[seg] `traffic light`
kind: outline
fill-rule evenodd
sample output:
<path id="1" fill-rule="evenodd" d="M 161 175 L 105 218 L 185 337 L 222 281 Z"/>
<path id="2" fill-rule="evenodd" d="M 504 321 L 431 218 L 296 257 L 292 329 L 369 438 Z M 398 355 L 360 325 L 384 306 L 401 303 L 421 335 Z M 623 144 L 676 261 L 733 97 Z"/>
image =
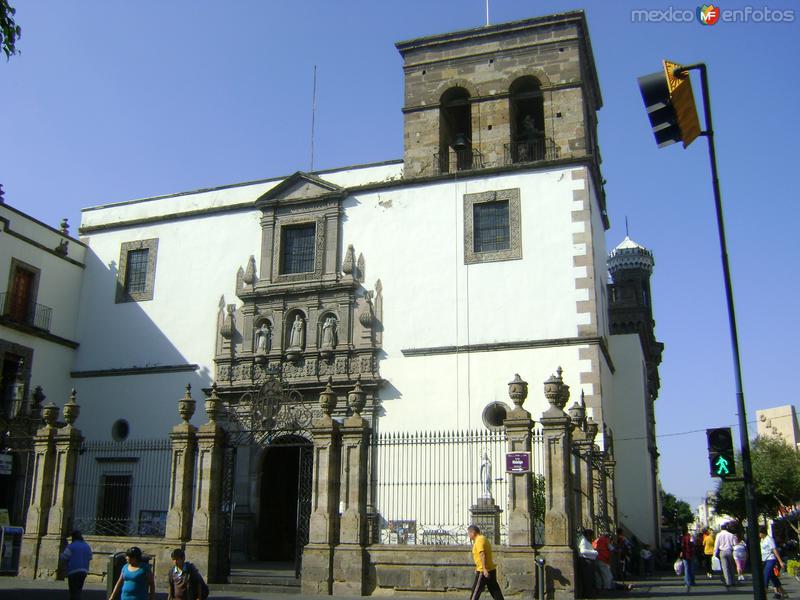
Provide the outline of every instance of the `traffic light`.
<path id="1" fill-rule="evenodd" d="M 723 479 L 731 477 L 735 475 L 735 460 L 733 446 L 731 428 L 706 429 L 710 471 L 712 477 L 718 477 Z"/>
<path id="2" fill-rule="evenodd" d="M 638 77 L 639 86 L 658 147 L 663 147 L 682 140 L 684 149 L 701 134 L 689 73 L 675 74 L 675 70 L 681 67 L 679 64 L 663 60 L 664 71 Z"/>

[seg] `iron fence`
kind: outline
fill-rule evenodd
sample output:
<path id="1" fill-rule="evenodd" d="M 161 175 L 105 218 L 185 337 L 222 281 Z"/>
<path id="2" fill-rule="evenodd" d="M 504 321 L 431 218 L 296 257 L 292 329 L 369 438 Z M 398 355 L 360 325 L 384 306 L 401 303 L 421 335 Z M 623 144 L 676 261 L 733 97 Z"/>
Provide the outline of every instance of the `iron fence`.
<path id="1" fill-rule="evenodd" d="M 560 150 L 557 144 L 550 138 L 539 138 L 534 140 L 514 142 L 504 145 L 505 151 L 505 163 L 508 165 L 513 164 L 551 160 L 557 160 L 560 156 Z"/>
<path id="2" fill-rule="evenodd" d="M 463 148 L 456 150 L 452 148 L 448 148 L 446 152 L 438 152 L 434 153 L 433 163 L 437 174 L 453 173 L 459 171 L 483 168 L 484 164 L 483 154 L 478 149 L 472 148 Z"/>
<path id="3" fill-rule="evenodd" d="M 2 310 L 2 316 L 12 321 L 27 325 L 47 331 L 50 330 L 52 314 L 52 308 L 36 303 L 23 303 L 15 296 L 9 293 L 0 293 L 0 310 Z"/>
<path id="4" fill-rule="evenodd" d="M 164 535 L 169 504 L 171 453 L 171 444 L 169 439 L 157 440 L 134 440 L 120 443 L 96 441 L 86 442 L 81 450 L 76 473 L 74 511 L 74 526 L 86 534 L 117 536 L 154 536 L 159 537 Z"/>
<path id="5" fill-rule="evenodd" d="M 504 431 L 466 430 L 462 431 L 432 431 L 385 433 L 374 436 L 372 444 L 374 488 L 373 494 L 376 516 L 374 541 L 387 544 L 453 545 L 467 543 L 466 527 L 475 520 L 471 508 L 490 497 L 499 510 L 499 529 L 501 543 L 507 543 L 508 489 L 505 471 L 506 435 Z M 541 433 L 537 431 L 533 437 L 532 470 L 539 475 L 543 472 L 543 447 Z M 488 462 L 490 475 L 485 474 Z"/>

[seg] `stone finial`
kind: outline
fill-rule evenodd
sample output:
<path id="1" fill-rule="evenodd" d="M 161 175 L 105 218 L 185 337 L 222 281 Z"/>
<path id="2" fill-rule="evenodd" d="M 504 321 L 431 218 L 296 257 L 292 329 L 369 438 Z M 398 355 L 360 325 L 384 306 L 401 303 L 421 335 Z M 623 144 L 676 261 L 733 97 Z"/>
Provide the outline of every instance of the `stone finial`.
<path id="1" fill-rule="evenodd" d="M 69 226 L 68 219 L 64 217 L 61 221 L 60 226 L 60 230 L 63 235 L 69 235 Z"/>
<path id="2" fill-rule="evenodd" d="M 597 424 L 590 415 L 586 422 L 586 428 L 585 430 L 589 441 L 593 441 L 597 435 L 599 430 L 598 424 Z"/>
<path id="3" fill-rule="evenodd" d="M 555 375 L 551 375 L 544 383 L 544 394 L 550 404 L 563 411 L 564 408 L 569 398 L 569 387 L 563 383 L 563 370 L 559 365 Z"/>
<path id="4" fill-rule="evenodd" d="M 342 270 L 344 274 L 349 275 L 353 275 L 355 267 L 355 254 L 353 244 L 349 244 L 342 265 Z"/>
<path id="5" fill-rule="evenodd" d="M 220 334 L 227 340 L 231 339 L 233 335 L 234 326 L 233 325 L 234 314 L 236 309 L 236 304 L 230 304 L 226 306 L 226 311 L 227 313 L 224 319 L 220 330 Z"/>
<path id="6" fill-rule="evenodd" d="M 256 264 L 254 255 L 251 255 L 248 260 L 247 266 L 245 271 L 243 275 L 243 282 L 248 285 L 253 285 L 256 280 Z"/>
<path id="7" fill-rule="evenodd" d="M 63 415 L 66 422 L 69 426 L 72 426 L 79 416 L 80 412 L 80 405 L 77 404 L 76 399 L 76 391 L 73 387 L 68 400 L 63 407 Z"/>
<path id="8" fill-rule="evenodd" d="M 191 394 L 191 384 L 187 383 L 184 396 L 178 401 L 178 410 L 179 414 L 185 423 L 188 424 L 194 413 L 196 403 Z"/>
<path id="9" fill-rule="evenodd" d="M 569 409 L 568 413 L 569 413 L 571 420 L 573 424 L 576 428 L 583 428 L 586 418 L 584 405 L 576 401 Z"/>
<path id="10" fill-rule="evenodd" d="M 356 278 L 361 282 L 365 282 L 365 260 L 363 254 L 364 253 L 360 253 L 356 264 L 357 274 Z"/>
<path id="11" fill-rule="evenodd" d="M 336 394 L 332 389 L 333 378 L 330 376 L 324 390 L 320 393 L 319 400 L 320 407 L 326 416 L 331 416 L 337 405 L 337 398 Z"/>
<path id="12" fill-rule="evenodd" d="M 57 427 L 57 421 L 59 413 L 59 409 L 52 401 L 43 407 L 43 418 L 45 423 L 48 427 L 53 428 Z"/>
<path id="13" fill-rule="evenodd" d="M 367 291 L 364 297 L 365 303 L 358 316 L 359 321 L 364 328 L 369 329 L 372 327 L 374 319 L 374 314 L 372 300 L 372 291 Z"/>
<path id="14" fill-rule="evenodd" d="M 348 405 L 354 414 L 360 416 L 360 414 L 364 408 L 366 403 L 366 394 L 361 385 L 361 377 L 360 374 L 356 377 L 356 383 L 354 389 L 349 392 L 347 398 Z"/>
<path id="15" fill-rule="evenodd" d="M 205 401 L 205 410 L 210 423 L 217 423 L 223 416 L 225 412 L 222 400 L 218 395 L 216 382 L 214 382 L 211 387 L 211 394 Z"/>
<path id="16" fill-rule="evenodd" d="M 514 379 L 508 383 L 509 395 L 516 408 L 522 408 L 528 394 L 528 383 L 521 378 L 519 374 L 515 374 Z"/>

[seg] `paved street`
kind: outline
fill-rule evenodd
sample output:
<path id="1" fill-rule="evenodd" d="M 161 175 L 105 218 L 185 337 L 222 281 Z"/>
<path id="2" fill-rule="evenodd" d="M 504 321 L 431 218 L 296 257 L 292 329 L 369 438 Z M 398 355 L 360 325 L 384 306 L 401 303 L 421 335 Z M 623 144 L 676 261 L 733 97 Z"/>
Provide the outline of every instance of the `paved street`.
<path id="1" fill-rule="evenodd" d="M 67 598 L 66 586 L 65 582 L 33 582 L 10 577 L 0 577 L 0 600 L 58 600 Z M 681 579 L 674 576 L 664 575 L 655 578 L 631 582 L 635 585 L 634 591 L 627 593 L 620 592 L 612 596 L 602 596 L 606 598 L 686 598 Z M 744 600 L 752 597 L 752 588 L 750 584 L 739 586 L 726 593 L 720 581 L 701 578 L 688 596 L 698 596 L 706 600 Z M 217 591 L 216 586 L 211 586 L 212 592 L 211 597 L 215 600 L 246 600 L 260 598 L 269 598 L 273 600 L 304 600 L 300 594 L 250 593 L 231 591 Z M 83 600 L 105 600 L 105 587 L 98 584 L 89 584 L 84 592 Z M 781 578 L 791 598 L 800 598 L 800 587 L 794 579 L 785 575 Z M 156 596 L 160 600 L 164 599 L 166 595 L 163 591 Z M 490 599 L 489 594 L 485 592 L 484 597 Z M 772 594 L 768 594 L 768 600 L 772 598 Z"/>

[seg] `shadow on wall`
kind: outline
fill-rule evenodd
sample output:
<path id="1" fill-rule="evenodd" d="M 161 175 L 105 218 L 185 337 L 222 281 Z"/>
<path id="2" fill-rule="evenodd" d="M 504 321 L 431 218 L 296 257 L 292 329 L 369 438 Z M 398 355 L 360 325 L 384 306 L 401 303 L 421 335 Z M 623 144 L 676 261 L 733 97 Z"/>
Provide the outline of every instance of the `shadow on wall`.
<path id="1" fill-rule="evenodd" d="M 169 326 L 180 325 L 191 328 L 198 341 L 198 346 L 211 349 L 205 364 L 195 368 L 146 312 L 150 301 L 116 303 L 117 279 L 117 265 L 114 260 L 106 266 L 95 253 L 90 251 L 86 258 L 86 270 L 81 297 L 78 333 L 80 345 L 77 351 L 71 380 L 78 393 L 78 402 L 82 407 L 82 417 L 77 425 L 87 438 L 108 438 L 112 425 L 121 420 L 129 424 L 131 438 L 161 437 L 178 422 L 177 401 L 183 394 L 186 383 L 191 384 L 198 411 L 193 421 L 205 420 L 202 389 L 212 386 L 212 377 L 208 363 L 213 357 L 213 340 L 217 309 L 215 297 L 194 298 L 191 290 L 178 289 L 174 286 L 159 286 L 157 270 L 155 294 L 160 307 L 169 306 Z M 47 398 L 62 406 L 66 398 Z M 191 318 L 196 314 L 208 315 L 207 319 Z M 198 304 L 208 309 L 196 310 Z M 194 310 L 183 310 L 191 305 Z"/>

